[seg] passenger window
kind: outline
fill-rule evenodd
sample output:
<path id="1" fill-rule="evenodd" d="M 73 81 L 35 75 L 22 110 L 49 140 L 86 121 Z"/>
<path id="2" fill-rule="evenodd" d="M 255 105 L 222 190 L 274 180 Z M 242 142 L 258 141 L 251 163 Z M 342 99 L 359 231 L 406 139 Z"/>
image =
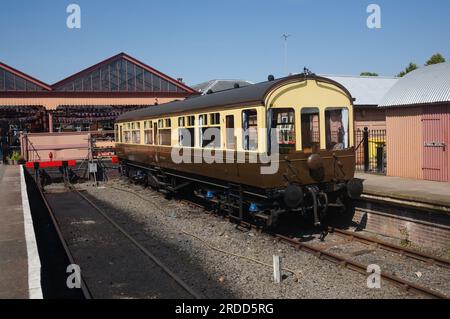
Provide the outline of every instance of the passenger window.
<path id="1" fill-rule="evenodd" d="M 347 149 L 349 146 L 349 113 L 347 108 L 327 108 L 325 112 L 325 120 L 326 142 L 326 146 L 327 150 L 338 150 Z"/>
<path id="2" fill-rule="evenodd" d="M 159 119 L 158 126 L 161 125 L 160 127 L 163 127 L 163 123 L 164 124 L 164 128 L 160 128 L 158 130 L 159 141 L 159 145 L 168 146 L 172 145 L 171 144 L 171 132 L 170 123 L 171 125 L 170 119 L 165 119 L 164 121 Z"/>
<path id="3" fill-rule="evenodd" d="M 199 127 L 200 141 L 200 147 L 215 148 L 220 148 L 221 144 L 220 133 L 220 115 L 217 119 L 217 124 L 215 124 L 216 117 L 211 117 L 211 123 L 212 124 L 208 125 L 207 116 L 205 115 L 199 115 L 199 123 L 200 129 Z"/>
<path id="4" fill-rule="evenodd" d="M 194 121 L 189 119 L 194 117 L 189 115 L 188 120 L 188 124 L 189 125 L 185 126 L 185 117 L 179 118 L 178 139 L 179 146 L 184 147 L 195 147 L 195 128 L 193 127 Z"/>
<path id="5" fill-rule="evenodd" d="M 150 145 L 153 144 L 153 126 L 152 121 L 145 121 L 144 128 L 144 142 L 146 145 Z"/>
<path id="6" fill-rule="evenodd" d="M 211 121 L 210 119 L 211 125 L 220 125 L 220 113 L 214 113 L 210 115 Z"/>
<path id="7" fill-rule="evenodd" d="M 246 110 L 242 112 L 243 144 L 243 150 L 257 150 L 258 146 L 258 140 L 257 117 L 257 111 L 253 109 L 251 110 Z"/>
<path id="8" fill-rule="evenodd" d="M 195 126 L 195 116 L 188 116 L 188 126 Z"/>
<path id="9" fill-rule="evenodd" d="M 135 144 L 140 144 L 140 123 L 138 122 L 136 123 L 132 123 L 132 130 L 133 128 L 132 135 L 132 143 Z"/>
<path id="10" fill-rule="evenodd" d="M 125 131 L 124 134 L 124 142 L 126 143 L 130 143 L 130 131 Z"/>
<path id="11" fill-rule="evenodd" d="M 319 109 L 317 108 L 303 108 L 301 111 L 301 123 L 302 145 L 303 151 L 307 153 L 317 153 L 320 149 L 320 132 Z"/>
<path id="12" fill-rule="evenodd" d="M 227 115 L 225 119 L 226 125 L 226 148 L 232 150 L 236 149 L 235 127 L 234 122 L 234 116 L 232 115 Z"/>
<path id="13" fill-rule="evenodd" d="M 295 134 L 295 113 L 293 109 L 289 108 L 285 108 L 281 109 L 272 109 L 272 116 L 271 127 L 276 130 L 277 139 L 280 149 L 280 151 L 282 154 L 284 149 L 288 152 L 293 149 L 295 150 L 296 143 Z"/>

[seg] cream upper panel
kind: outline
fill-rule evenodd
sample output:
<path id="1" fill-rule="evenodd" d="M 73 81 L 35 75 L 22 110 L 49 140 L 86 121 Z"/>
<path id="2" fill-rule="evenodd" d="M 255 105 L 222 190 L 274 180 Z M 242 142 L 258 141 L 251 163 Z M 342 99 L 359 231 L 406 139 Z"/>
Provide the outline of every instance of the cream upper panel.
<path id="1" fill-rule="evenodd" d="M 287 84 L 277 88 L 268 94 L 265 101 L 267 106 L 276 107 L 285 107 L 289 106 L 302 107 L 339 107 L 346 106 L 351 108 L 352 102 L 344 91 L 337 86 L 328 83 L 320 82 L 313 80 L 308 80 L 303 82 Z"/>
<path id="2" fill-rule="evenodd" d="M 353 104 L 346 92 L 341 88 L 333 84 L 314 80 L 308 80 L 306 81 L 286 84 L 276 88 L 267 94 L 265 103 L 268 107 L 277 108 L 292 108 L 295 110 L 296 144 L 296 150 L 302 150 L 301 139 L 300 117 L 302 108 L 318 108 L 320 115 L 320 139 L 321 149 L 326 149 L 326 135 L 322 133 L 325 132 L 325 113 L 327 108 L 335 107 L 348 109 L 349 123 L 349 145 L 353 147 L 354 141 Z"/>

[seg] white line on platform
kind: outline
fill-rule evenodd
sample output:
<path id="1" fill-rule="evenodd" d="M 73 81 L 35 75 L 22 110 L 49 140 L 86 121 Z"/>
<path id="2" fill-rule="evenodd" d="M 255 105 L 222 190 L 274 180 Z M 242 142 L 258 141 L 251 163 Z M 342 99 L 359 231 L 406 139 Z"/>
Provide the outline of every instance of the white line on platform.
<path id="1" fill-rule="evenodd" d="M 41 284 L 41 266 L 33 224 L 25 180 L 24 171 L 23 166 L 20 166 L 21 192 L 22 203 L 24 219 L 24 225 L 26 242 L 28 261 L 28 277 L 29 299 L 43 299 Z"/>

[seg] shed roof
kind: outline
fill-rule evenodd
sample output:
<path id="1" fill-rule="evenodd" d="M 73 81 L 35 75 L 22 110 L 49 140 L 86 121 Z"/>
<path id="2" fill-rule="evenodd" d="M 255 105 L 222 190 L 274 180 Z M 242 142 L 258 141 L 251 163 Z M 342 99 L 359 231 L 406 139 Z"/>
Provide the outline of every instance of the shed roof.
<path id="1" fill-rule="evenodd" d="M 382 77 L 378 76 L 374 77 L 370 76 L 356 76 L 334 75 L 320 75 L 329 78 L 345 86 L 356 100 L 354 103 L 355 106 L 377 106 L 382 100 L 385 94 L 397 83 L 398 79 L 397 77 Z"/>
<path id="2" fill-rule="evenodd" d="M 450 101 L 450 62 L 446 62 L 429 66 L 423 67 L 409 73 L 399 80 L 384 97 L 379 106 L 384 107 L 404 106 L 437 103 Z"/>
<path id="3" fill-rule="evenodd" d="M 130 121 L 161 115 L 167 115 L 186 111 L 197 110 L 209 107 L 218 106 L 230 106 L 248 103 L 249 104 L 263 104 L 266 94 L 274 87 L 284 82 L 295 81 L 302 81 L 305 79 L 314 79 L 322 82 L 326 82 L 334 84 L 342 88 L 348 95 L 351 100 L 351 96 L 347 89 L 340 84 L 330 79 L 318 76 L 314 74 L 310 75 L 299 74 L 271 81 L 263 82 L 247 86 L 199 96 L 190 97 L 185 100 L 172 102 L 146 108 L 126 113 L 117 118 L 117 122 Z"/>
<path id="4" fill-rule="evenodd" d="M 200 92 L 204 95 L 210 90 L 214 91 L 212 92 L 217 92 L 234 88 L 234 86 L 236 83 L 241 87 L 247 86 L 253 84 L 253 83 L 245 80 L 235 79 L 216 79 L 208 81 L 195 85 L 194 85 L 190 87 Z"/>

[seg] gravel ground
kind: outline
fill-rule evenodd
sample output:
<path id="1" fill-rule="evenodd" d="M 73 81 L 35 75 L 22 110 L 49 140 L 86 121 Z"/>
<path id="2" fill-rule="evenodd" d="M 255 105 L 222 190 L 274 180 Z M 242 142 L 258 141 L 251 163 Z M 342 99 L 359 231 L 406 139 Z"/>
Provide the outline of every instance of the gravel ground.
<path id="1" fill-rule="evenodd" d="M 366 283 L 367 277 L 353 271 L 319 259 L 311 254 L 299 251 L 284 243 L 275 241 L 267 235 L 241 230 L 226 220 L 208 214 L 202 209 L 175 200 L 167 201 L 162 194 L 118 180 L 112 180 L 100 189 L 87 184 L 77 186 L 86 189 L 90 197 L 112 217 L 139 240 L 142 244 L 159 258 L 174 272 L 197 291 L 207 298 L 421 298 L 421 296 L 407 292 L 387 282 L 382 282 L 381 289 L 368 289 Z M 284 279 L 281 284 L 275 284 L 272 279 L 272 268 L 249 260 L 237 257 L 231 254 L 243 255 L 271 265 L 273 255 L 281 255 L 283 267 L 295 271 L 298 277 L 284 270 Z M 340 249 L 338 243 L 340 239 L 326 239 L 330 249 Z M 135 191 L 148 200 L 142 199 L 133 194 L 111 188 L 115 187 Z M 224 253 L 210 248 L 211 246 L 228 252 Z M 366 245 L 360 245 L 359 250 L 367 249 Z M 357 257 L 364 261 L 365 254 Z M 313 235 L 311 242 L 317 241 Z"/>

